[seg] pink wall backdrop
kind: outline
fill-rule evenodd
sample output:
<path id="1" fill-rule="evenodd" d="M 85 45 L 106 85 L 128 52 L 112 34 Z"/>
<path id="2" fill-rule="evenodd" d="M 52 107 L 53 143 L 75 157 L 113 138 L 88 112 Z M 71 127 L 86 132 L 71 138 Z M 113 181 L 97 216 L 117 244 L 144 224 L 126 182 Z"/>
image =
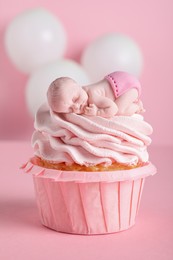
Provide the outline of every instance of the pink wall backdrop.
<path id="1" fill-rule="evenodd" d="M 173 119 L 172 121 L 173 103 L 172 99 L 173 93 L 173 53 L 172 49 L 173 43 L 173 29 L 172 31 L 173 17 L 172 13 L 173 5 L 172 0 L 102 0 L 92 0 L 85 1 L 75 0 L 71 1 L 67 0 L 60 1 L 56 0 L 43 1 L 39 0 L 13 0 L 15 1 L 8 0 L 4 1 L 0 0 L 0 139 L 25 139 L 29 140 L 33 129 L 33 120 L 28 113 L 25 101 L 25 87 L 27 80 L 27 76 L 18 71 L 11 63 L 5 52 L 3 41 L 4 32 L 9 22 L 18 14 L 26 9 L 41 6 L 46 8 L 58 17 L 65 26 L 68 36 L 68 45 L 66 57 L 79 61 L 82 52 L 86 45 L 97 37 L 108 32 L 120 32 L 128 35 L 136 41 L 142 50 L 144 58 L 144 68 L 141 77 L 143 88 L 142 98 L 146 109 L 145 117 L 147 121 L 151 123 L 154 129 L 153 140 L 153 144 L 164 145 L 173 144 L 173 140 L 172 136 L 173 130 Z"/>

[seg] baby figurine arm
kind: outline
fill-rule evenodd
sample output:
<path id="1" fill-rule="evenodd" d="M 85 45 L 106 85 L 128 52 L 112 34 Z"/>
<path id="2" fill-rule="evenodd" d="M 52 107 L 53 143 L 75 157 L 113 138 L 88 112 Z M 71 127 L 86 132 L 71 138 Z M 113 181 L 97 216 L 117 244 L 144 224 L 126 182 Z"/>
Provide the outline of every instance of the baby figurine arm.
<path id="1" fill-rule="evenodd" d="M 86 107 L 84 111 L 85 114 L 88 115 L 97 115 L 103 117 L 111 117 L 115 115 L 118 111 L 118 108 L 115 102 L 108 98 L 107 97 L 98 95 L 97 93 L 93 91 L 89 91 L 88 93 L 89 99 L 89 106 Z"/>

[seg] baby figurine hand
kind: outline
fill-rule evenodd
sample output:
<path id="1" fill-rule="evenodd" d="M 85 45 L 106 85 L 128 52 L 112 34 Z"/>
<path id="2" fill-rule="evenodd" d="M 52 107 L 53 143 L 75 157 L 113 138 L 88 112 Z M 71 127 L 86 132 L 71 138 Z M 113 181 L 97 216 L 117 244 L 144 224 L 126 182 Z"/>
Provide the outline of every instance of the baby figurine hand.
<path id="1" fill-rule="evenodd" d="M 95 104 L 89 104 L 89 106 L 85 107 L 84 112 L 85 116 L 86 115 L 92 116 L 97 115 L 98 108 L 97 107 Z"/>

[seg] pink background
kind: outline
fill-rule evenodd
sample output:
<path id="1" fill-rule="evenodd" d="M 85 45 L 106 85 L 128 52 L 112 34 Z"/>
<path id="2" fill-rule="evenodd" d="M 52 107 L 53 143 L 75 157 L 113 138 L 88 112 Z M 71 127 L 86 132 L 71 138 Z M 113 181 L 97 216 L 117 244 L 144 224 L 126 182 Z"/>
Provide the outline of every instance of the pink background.
<path id="1" fill-rule="evenodd" d="M 68 34 L 68 48 L 65 56 L 79 61 L 84 47 L 98 36 L 107 32 L 120 32 L 128 35 L 136 41 L 142 50 L 145 64 L 141 79 L 143 89 L 142 98 L 147 111 L 145 115 L 146 120 L 152 124 L 154 129 L 153 140 L 154 145 L 150 149 L 150 159 L 156 166 L 159 174 L 148 178 L 145 185 L 138 217 L 135 226 L 127 231 L 110 235 L 85 237 L 58 233 L 43 227 L 40 223 L 34 195 L 34 191 L 31 176 L 19 174 L 19 166 L 32 156 L 33 151 L 28 142 L 0 141 L 0 259 L 30 259 L 37 260 L 58 259 L 65 260 L 70 259 L 93 260 L 132 259 L 173 260 L 173 220 L 172 157 L 173 151 L 171 147 L 164 148 L 163 145 L 173 145 L 173 122 L 172 118 L 173 104 L 172 100 L 173 88 L 173 47 L 173 17 L 172 13 L 173 5 L 173 0 L 91 0 L 86 1 L 76 0 L 41 0 L 0 0 L 0 139 L 25 139 L 29 141 L 33 128 L 33 120 L 28 113 L 25 102 L 25 88 L 27 77 L 18 71 L 11 63 L 5 52 L 3 44 L 3 37 L 5 29 L 10 21 L 19 13 L 28 8 L 41 6 L 46 8 L 58 17 L 64 25 Z"/>
<path id="2" fill-rule="evenodd" d="M 107 235 L 101 235 L 87 236 L 64 234 L 53 231 L 41 225 L 34 195 L 34 189 L 31 175 L 22 173 L 19 169 L 19 166 L 26 162 L 29 157 L 31 157 L 33 152 L 29 142 L 0 142 L 0 151 L 4 151 L 0 157 L 0 174 L 1 178 L 0 185 L 0 259 L 5 260 L 97 260 L 159 260 L 173 260 L 173 192 L 172 185 L 173 181 L 172 166 L 172 157 L 173 151 L 172 147 L 166 148 L 151 147 L 150 156 L 151 160 L 157 167 L 159 173 L 151 177 L 147 177 L 144 187 L 139 212 L 137 216 L 135 226 L 128 230 L 123 232 Z"/>
<path id="3" fill-rule="evenodd" d="M 28 8 L 41 6 L 46 8 L 53 13 L 58 16 L 65 27 L 68 35 L 68 48 L 66 52 L 66 57 L 79 61 L 81 53 L 85 46 L 101 34 L 108 32 L 120 32 L 128 35 L 134 39 L 139 45 L 143 53 L 145 65 L 141 78 L 143 89 L 142 98 L 147 111 L 145 115 L 146 120 L 152 124 L 154 129 L 153 142 L 155 144 L 164 145 L 173 144 L 172 131 L 173 133 L 173 124 L 171 114 L 173 110 L 172 94 L 173 82 L 172 72 L 173 64 L 173 53 L 172 49 L 173 43 L 173 29 L 172 31 L 173 17 L 172 13 L 173 5 L 172 0 L 106 0 L 85 1 L 75 0 L 71 1 L 65 0 L 61 1 L 53 0 L 46 1 L 36 0 L 7 0 L 3 1 L 1 0 L 0 5 L 0 139 L 25 139 L 29 140 L 33 129 L 33 121 L 27 110 L 25 102 L 25 87 L 28 77 L 17 71 L 10 61 L 5 52 L 3 44 L 3 37 L 5 29 L 10 21 L 19 13 Z"/>

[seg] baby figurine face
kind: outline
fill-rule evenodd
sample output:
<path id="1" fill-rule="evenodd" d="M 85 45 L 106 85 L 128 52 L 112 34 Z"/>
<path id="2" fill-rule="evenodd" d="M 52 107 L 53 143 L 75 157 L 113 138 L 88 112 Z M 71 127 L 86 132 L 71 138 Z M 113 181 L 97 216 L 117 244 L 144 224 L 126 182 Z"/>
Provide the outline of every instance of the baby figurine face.
<path id="1" fill-rule="evenodd" d="M 63 78 L 59 78 L 52 82 L 49 88 L 47 93 L 48 101 L 49 105 L 54 112 L 61 113 L 71 113 L 82 114 L 84 110 L 84 109 L 87 105 L 88 96 L 84 89 L 78 85 L 75 81 L 70 78 L 66 77 L 61 77 Z"/>

